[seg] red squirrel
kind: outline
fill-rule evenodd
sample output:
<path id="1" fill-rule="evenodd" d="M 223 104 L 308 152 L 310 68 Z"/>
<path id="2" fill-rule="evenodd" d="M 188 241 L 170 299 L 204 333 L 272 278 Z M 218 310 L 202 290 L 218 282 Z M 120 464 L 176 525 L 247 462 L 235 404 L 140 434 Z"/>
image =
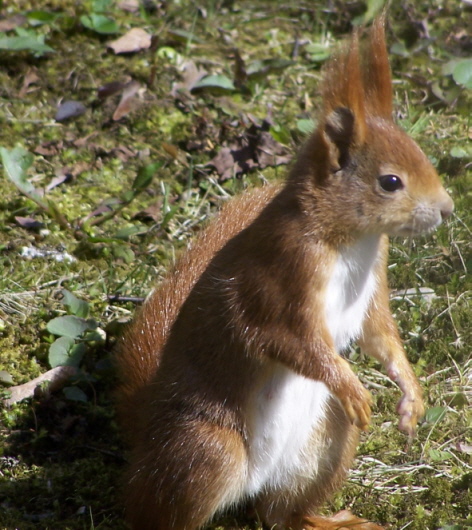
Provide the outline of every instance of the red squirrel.
<path id="1" fill-rule="evenodd" d="M 431 231 L 453 212 L 453 204 L 429 161 L 415 142 L 392 121 L 392 85 L 382 16 L 374 22 L 364 47 L 360 47 L 358 31 L 326 67 L 322 89 L 323 100 L 318 125 L 301 150 L 285 184 L 264 186 L 230 201 L 178 261 L 163 283 L 151 293 L 118 347 L 117 359 L 123 382 L 119 392 L 121 416 L 132 447 L 125 491 L 127 520 L 134 530 L 197 530 L 223 511 L 247 503 L 270 529 L 344 529 L 374 530 L 382 527 L 345 511 L 328 518 L 316 514 L 320 506 L 342 483 L 352 463 L 360 430 L 368 428 L 372 398 L 341 354 L 355 340 L 364 352 L 379 360 L 403 394 L 398 406 L 400 429 L 411 435 L 424 412 L 421 388 L 409 364 L 389 307 L 386 266 L 389 236 L 413 236 Z"/>

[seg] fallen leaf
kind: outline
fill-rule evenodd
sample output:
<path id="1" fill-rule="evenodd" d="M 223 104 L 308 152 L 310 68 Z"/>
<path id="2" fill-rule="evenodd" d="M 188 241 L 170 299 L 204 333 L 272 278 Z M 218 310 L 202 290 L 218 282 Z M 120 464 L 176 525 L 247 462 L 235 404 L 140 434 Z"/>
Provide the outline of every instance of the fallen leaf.
<path id="1" fill-rule="evenodd" d="M 219 152 L 209 163 L 214 166 L 221 178 L 221 180 L 227 180 L 235 176 L 246 173 L 257 166 L 256 162 L 253 159 L 253 150 L 248 146 L 241 146 L 238 142 L 230 147 L 223 147 Z"/>
<path id="2" fill-rule="evenodd" d="M 288 163 L 291 159 L 289 152 L 284 146 L 275 140 L 267 130 L 270 126 L 268 122 L 265 122 L 260 126 L 254 123 L 240 136 L 231 144 L 220 149 L 218 153 L 208 164 L 214 166 L 222 181 L 230 178 L 244 174 L 255 168 L 263 169 L 269 166 L 274 166 Z"/>
<path id="3" fill-rule="evenodd" d="M 151 35 L 141 28 L 132 28 L 123 36 L 109 43 L 108 47 L 112 49 L 115 54 L 127 53 L 131 53 L 150 48 L 151 44 Z"/>
<path id="4" fill-rule="evenodd" d="M 459 441 L 456 445 L 456 449 L 461 452 L 467 454 L 471 454 L 472 456 L 472 445 L 466 443 L 460 442 Z"/>
<path id="5" fill-rule="evenodd" d="M 126 86 L 129 83 L 130 79 L 125 82 L 119 81 L 113 81 L 102 86 L 98 88 L 97 94 L 99 99 L 102 100 L 114 95 L 122 91 Z"/>
<path id="6" fill-rule="evenodd" d="M 21 14 L 16 14 L 6 19 L 0 20 L 0 32 L 7 32 L 12 30 L 20 26 L 23 26 L 27 21 L 27 17 Z"/>
<path id="7" fill-rule="evenodd" d="M 198 68 L 193 61 L 186 61 L 182 67 L 182 81 L 180 82 L 173 83 L 171 91 L 171 96 L 178 98 L 182 92 L 190 93 L 193 88 L 201 79 L 207 75 L 207 72 L 203 69 Z"/>
<path id="8" fill-rule="evenodd" d="M 81 102 L 71 100 L 67 100 L 61 103 L 57 111 L 54 119 L 59 122 L 67 120 L 73 118 L 77 117 L 85 113 L 87 109 Z"/>
<path id="9" fill-rule="evenodd" d="M 159 222 L 162 218 L 162 200 L 158 200 L 158 201 L 152 204 L 146 208 L 136 213 L 132 218 L 145 222 Z"/>
<path id="10" fill-rule="evenodd" d="M 119 3 L 117 7 L 122 10 L 134 13 L 138 11 L 139 11 L 140 5 L 140 4 L 139 0 L 124 0 L 120 2 Z"/>
<path id="11" fill-rule="evenodd" d="M 73 143 L 77 148 L 81 148 L 87 145 L 90 139 L 97 135 L 98 133 L 97 131 L 93 131 L 84 137 L 74 140 Z"/>
<path id="12" fill-rule="evenodd" d="M 43 223 L 31 217 L 27 217 L 15 216 L 15 219 L 19 226 L 28 230 L 37 231 L 38 231 L 44 227 Z"/>
<path id="13" fill-rule="evenodd" d="M 135 96 L 141 87 L 141 86 L 137 81 L 133 80 L 128 83 L 124 89 L 122 95 L 121 99 L 112 117 L 114 121 L 117 121 L 131 112 L 135 108 L 136 104 L 136 100 Z"/>
<path id="14" fill-rule="evenodd" d="M 122 204 L 123 201 L 118 198 L 112 198 L 107 199 L 100 204 L 95 210 L 91 212 L 83 218 L 82 223 L 86 222 L 93 218 L 102 216 L 111 212 L 115 210 L 118 206 Z"/>
<path id="15" fill-rule="evenodd" d="M 31 67 L 27 72 L 24 78 L 22 86 L 18 94 L 18 98 L 23 99 L 30 90 L 28 90 L 30 86 L 38 82 L 40 79 L 37 73 L 37 69 L 35 67 Z"/>
<path id="16" fill-rule="evenodd" d="M 124 145 L 120 145 L 118 146 L 112 150 L 113 155 L 115 156 L 124 162 L 125 162 L 131 158 L 132 158 L 136 157 L 137 153 L 131 149 Z"/>
<path id="17" fill-rule="evenodd" d="M 48 141 L 50 142 L 45 142 L 39 145 L 34 149 L 34 153 L 44 156 L 54 156 L 58 154 L 59 150 L 64 146 L 62 141 L 58 142 L 52 141 Z"/>
<path id="18" fill-rule="evenodd" d="M 179 148 L 174 145 L 163 142 L 162 145 L 163 148 L 172 158 L 177 159 L 179 154 Z"/>
<path id="19" fill-rule="evenodd" d="M 66 168 L 62 168 L 55 177 L 51 179 L 50 183 L 44 188 L 47 192 L 64 183 L 73 180 L 73 176 L 70 171 L 69 172 Z"/>
<path id="20" fill-rule="evenodd" d="M 270 133 L 271 132 L 262 131 L 260 135 L 256 149 L 258 164 L 260 169 L 270 166 L 276 166 L 290 163 L 291 157 L 283 145 L 275 140 Z"/>

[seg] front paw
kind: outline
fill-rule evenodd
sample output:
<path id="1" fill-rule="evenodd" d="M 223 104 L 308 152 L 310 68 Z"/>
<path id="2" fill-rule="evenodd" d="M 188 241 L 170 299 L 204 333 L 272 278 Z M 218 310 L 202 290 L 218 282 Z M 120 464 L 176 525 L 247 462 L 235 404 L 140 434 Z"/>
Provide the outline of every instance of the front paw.
<path id="1" fill-rule="evenodd" d="M 411 437 L 415 434 L 418 421 L 424 416 L 423 392 L 419 383 L 416 377 L 408 364 L 401 369 L 397 368 L 393 363 L 388 367 L 387 372 L 390 378 L 397 383 L 404 395 L 399 402 L 397 407 L 397 411 L 400 417 L 399 425 L 399 429 L 405 432 Z"/>
<path id="2" fill-rule="evenodd" d="M 367 430 L 370 422 L 372 398 L 370 392 L 364 388 L 360 381 L 354 375 L 353 378 L 337 396 L 341 403 L 346 414 L 352 423 L 362 430 Z"/>
<path id="3" fill-rule="evenodd" d="M 415 434 L 418 421 L 424 416 L 425 411 L 421 391 L 417 392 L 409 392 L 404 395 L 399 402 L 397 408 L 400 418 L 399 425 L 399 429 L 405 432 L 412 438 Z"/>

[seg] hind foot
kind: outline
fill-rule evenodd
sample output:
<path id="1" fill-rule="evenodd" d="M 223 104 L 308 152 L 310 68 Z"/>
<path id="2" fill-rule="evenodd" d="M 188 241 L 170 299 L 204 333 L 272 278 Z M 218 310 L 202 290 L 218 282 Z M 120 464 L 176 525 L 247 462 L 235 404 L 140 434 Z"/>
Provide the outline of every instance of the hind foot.
<path id="1" fill-rule="evenodd" d="M 348 510 L 343 510 L 331 517 L 309 516 L 300 517 L 297 522 L 289 527 L 295 530 L 385 530 L 381 526 L 355 516 Z"/>

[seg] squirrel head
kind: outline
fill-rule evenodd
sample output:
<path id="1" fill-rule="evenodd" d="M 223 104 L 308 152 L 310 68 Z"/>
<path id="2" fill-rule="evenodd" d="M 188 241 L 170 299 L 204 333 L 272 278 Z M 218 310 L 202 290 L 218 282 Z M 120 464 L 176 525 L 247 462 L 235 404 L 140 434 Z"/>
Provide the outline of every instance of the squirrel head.
<path id="1" fill-rule="evenodd" d="M 312 191 L 324 212 L 331 211 L 336 215 L 336 225 L 352 233 L 385 233 L 389 235 L 409 236 L 427 232 L 433 229 L 452 213 L 453 202 L 443 187 L 434 168 L 417 144 L 392 121 L 392 82 L 385 38 L 385 13 L 374 21 L 365 46 L 360 47 L 359 30 L 355 31 L 351 40 L 327 65 L 322 89 L 323 107 L 318 127 L 309 141 L 292 175 L 296 178 L 308 168 L 312 169 Z"/>

